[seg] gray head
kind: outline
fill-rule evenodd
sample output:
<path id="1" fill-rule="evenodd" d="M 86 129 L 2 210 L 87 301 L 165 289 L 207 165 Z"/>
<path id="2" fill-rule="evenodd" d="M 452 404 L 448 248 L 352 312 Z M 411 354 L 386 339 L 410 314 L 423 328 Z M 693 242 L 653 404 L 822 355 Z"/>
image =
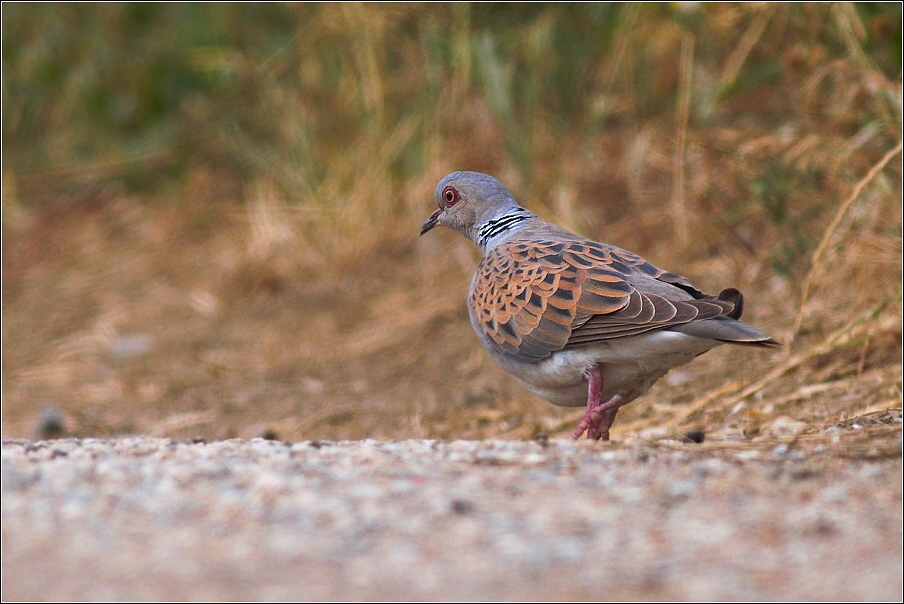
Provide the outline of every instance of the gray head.
<path id="1" fill-rule="evenodd" d="M 530 215 L 526 210 L 520 208 L 510 193 L 501 182 L 491 176 L 476 172 L 458 171 L 445 176 L 436 187 L 434 196 L 438 208 L 423 225 L 420 234 L 422 235 L 438 225 L 446 226 L 461 232 L 483 247 L 484 243 L 481 236 L 481 227 L 504 215 L 514 213 Z"/>

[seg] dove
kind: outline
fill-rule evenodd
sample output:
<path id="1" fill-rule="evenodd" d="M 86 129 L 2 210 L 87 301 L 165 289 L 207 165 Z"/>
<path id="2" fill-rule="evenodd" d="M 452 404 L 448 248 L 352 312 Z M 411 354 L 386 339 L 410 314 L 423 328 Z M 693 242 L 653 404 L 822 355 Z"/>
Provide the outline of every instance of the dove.
<path id="1" fill-rule="evenodd" d="M 765 333 L 739 320 L 743 310 L 743 295 L 734 288 L 726 288 L 717 296 L 704 294 L 683 276 L 660 269 L 636 254 L 612 245 L 596 242 L 549 223 L 518 204 L 502 182 L 484 173 L 460 171 L 446 175 L 437 185 L 434 196 L 437 208 L 421 227 L 421 236 L 440 225 L 459 231 L 478 245 L 483 255 L 471 283 L 468 301 L 470 321 L 483 347 L 497 363 L 527 389 L 559 407 L 586 407 L 583 417 L 570 437 L 607 440 L 618 410 L 646 392 L 662 375 L 715 347 L 726 343 L 768 348 L 781 345 Z"/>

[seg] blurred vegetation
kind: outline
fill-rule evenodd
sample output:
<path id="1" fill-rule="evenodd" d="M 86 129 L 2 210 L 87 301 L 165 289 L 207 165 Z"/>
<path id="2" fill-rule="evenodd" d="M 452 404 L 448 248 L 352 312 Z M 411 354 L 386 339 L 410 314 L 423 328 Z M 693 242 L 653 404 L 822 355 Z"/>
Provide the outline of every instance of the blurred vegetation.
<path id="1" fill-rule="evenodd" d="M 211 168 L 238 185 L 262 178 L 279 187 L 288 201 L 318 208 L 361 191 L 380 191 L 382 203 L 361 208 L 370 227 L 397 211 L 399 184 L 422 175 L 439 156 L 449 166 L 498 171 L 509 165 L 526 188 L 536 183 L 544 194 L 559 178 L 555 164 L 581 158 L 600 133 L 628 128 L 635 132 L 674 110 L 679 76 L 678 49 L 683 39 L 694 38 L 691 130 L 743 120 L 765 129 L 810 127 L 809 122 L 831 118 L 831 134 L 864 145 L 883 145 L 900 134 L 900 92 L 875 78 L 901 78 L 901 5 L 892 2 L 845 5 L 730 6 L 601 4 L 349 5 L 317 4 L 33 4 L 3 6 L 3 174 L 15 177 L 23 203 L 39 203 L 86 185 L 114 183 L 123 192 L 166 192 L 197 167 Z M 752 189 L 772 219 L 798 227 L 783 193 L 796 179 L 820 179 L 827 165 L 791 167 L 781 160 L 752 170 L 764 173 Z M 832 115 L 811 111 L 822 95 L 838 100 L 822 107 Z M 805 85 L 788 89 L 789 79 Z"/>
<path id="2" fill-rule="evenodd" d="M 376 266 L 390 274 L 399 258 L 432 290 L 417 303 L 445 296 L 438 272 L 476 252 L 472 248 L 444 247 L 456 259 L 435 263 L 433 241 L 416 241 L 417 228 L 430 211 L 432 187 L 447 172 L 461 168 L 489 172 L 501 178 L 526 205 L 569 228 L 634 249 L 657 261 L 672 257 L 675 269 L 717 256 L 732 259 L 734 279 L 749 258 L 785 279 L 776 314 L 793 315 L 801 282 L 836 210 L 867 171 L 902 139 L 902 11 L 900 3 L 772 4 L 402 4 L 4 3 L 2 11 L 2 144 L 5 318 L 31 295 L 50 300 L 55 293 L 29 287 L 27 275 L 54 237 L 36 238 L 45 217 L 108 203 L 135 233 L 153 221 L 121 200 L 140 201 L 141 207 L 182 209 L 195 226 L 223 225 L 224 216 L 243 215 L 249 268 L 221 263 L 196 272 L 215 281 L 204 286 L 222 301 L 248 289 L 289 292 L 285 283 L 324 265 L 374 289 Z M 899 268 L 889 276 L 886 260 L 900 255 L 900 156 L 867 188 L 845 227 L 865 241 L 856 254 L 839 243 L 829 250 L 863 262 L 831 267 L 839 279 L 878 274 L 883 286 L 855 294 L 900 297 Z M 856 303 L 820 292 L 820 310 L 834 326 Z M 350 286 L 347 328 L 367 312 L 358 290 Z M 768 290 L 766 274 L 750 267 L 747 284 Z M 192 249 L 186 242 L 166 240 L 147 249 Z M 38 343 L 20 359 L 23 367 L 44 355 Z M 192 266 L 192 261 L 172 260 L 163 273 L 177 283 L 175 265 Z M 104 308 L 103 286 L 91 282 L 97 308 Z M 216 304 L 197 303 L 215 316 Z M 4 358 L 4 372 L 20 366 Z M 233 221 L 219 233 L 238 231 Z"/>
<path id="3" fill-rule="evenodd" d="M 842 5 L 734 6 L 581 4 L 363 5 L 232 3 L 11 4 L 3 8 L 3 171 L 20 176 L 111 180 L 130 190 L 164 190 L 197 165 L 216 166 L 243 180 L 265 174 L 285 186 L 290 198 L 304 202 L 339 170 L 341 190 L 355 187 L 358 163 L 337 161 L 341 156 L 368 157 L 377 149 L 384 165 L 377 168 L 395 180 L 423 174 L 431 146 L 440 140 L 452 163 L 472 158 L 467 106 L 476 96 L 488 105 L 504 142 L 504 157 L 481 158 L 486 163 L 512 162 L 524 179 L 530 180 L 535 162 L 624 120 L 638 125 L 674 108 L 677 91 L 677 44 L 686 34 L 695 37 L 693 122 L 702 125 L 737 119 L 774 120 L 770 105 L 735 107 L 725 99 L 766 92 L 781 81 L 845 59 L 895 80 L 901 73 L 901 6 L 895 2 Z M 899 128 L 899 101 L 872 90 L 869 98 L 849 99 L 839 126 L 849 135 L 880 118 L 879 129 Z M 760 32 L 745 56 L 732 57 L 751 17 Z M 842 82 L 828 72 L 810 93 L 831 95 Z"/>

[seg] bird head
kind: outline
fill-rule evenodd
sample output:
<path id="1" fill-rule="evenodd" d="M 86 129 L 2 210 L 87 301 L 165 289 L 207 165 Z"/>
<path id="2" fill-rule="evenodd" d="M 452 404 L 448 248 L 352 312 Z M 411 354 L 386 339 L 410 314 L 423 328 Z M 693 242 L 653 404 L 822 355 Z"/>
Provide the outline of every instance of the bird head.
<path id="1" fill-rule="evenodd" d="M 478 243 L 478 233 L 481 226 L 494 218 L 519 207 L 510 193 L 501 182 L 491 176 L 476 172 L 458 171 L 445 176 L 436 187 L 434 197 L 438 207 L 422 226 L 420 233 L 422 235 L 439 225 L 457 230 Z"/>

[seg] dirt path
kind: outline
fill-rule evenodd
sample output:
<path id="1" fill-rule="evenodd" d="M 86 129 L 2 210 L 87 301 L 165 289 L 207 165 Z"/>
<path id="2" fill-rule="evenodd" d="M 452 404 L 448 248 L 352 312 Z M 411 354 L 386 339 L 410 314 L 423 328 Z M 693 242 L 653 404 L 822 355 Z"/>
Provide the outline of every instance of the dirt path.
<path id="1" fill-rule="evenodd" d="M 165 439 L 130 438 L 105 440 L 3 441 L 2 453 L 3 600 L 336 599 L 576 599 L 897 600 L 902 590 L 902 468 L 900 453 L 881 459 L 845 459 L 830 450 L 807 453 L 781 446 L 769 449 L 716 449 L 676 443 L 637 445 L 497 441 L 305 442 L 290 444 L 253 439 L 190 444 Z"/>

